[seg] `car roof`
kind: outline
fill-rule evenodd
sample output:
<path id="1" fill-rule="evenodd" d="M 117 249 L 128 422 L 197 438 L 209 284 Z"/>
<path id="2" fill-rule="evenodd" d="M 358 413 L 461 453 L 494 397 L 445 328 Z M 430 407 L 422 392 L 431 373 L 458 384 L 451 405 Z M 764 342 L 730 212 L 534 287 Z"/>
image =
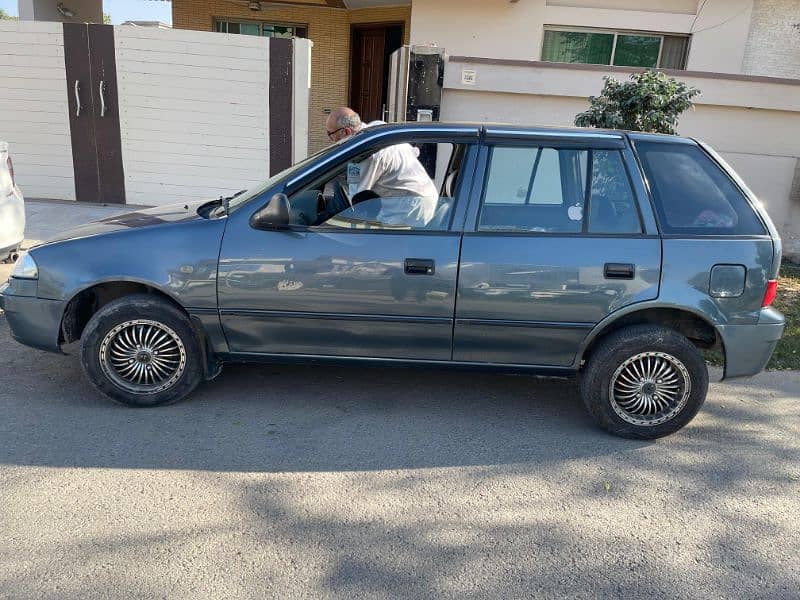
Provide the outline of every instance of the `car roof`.
<path id="1" fill-rule="evenodd" d="M 499 123 L 453 122 L 441 121 L 443 122 L 410 122 L 379 124 L 371 125 L 360 132 L 360 135 L 378 133 L 386 134 L 395 131 L 413 131 L 422 134 L 450 133 L 483 135 L 517 137 L 536 136 L 617 140 L 627 137 L 633 139 L 695 143 L 689 138 L 665 134 L 593 128 L 542 126 L 528 126 Z"/>

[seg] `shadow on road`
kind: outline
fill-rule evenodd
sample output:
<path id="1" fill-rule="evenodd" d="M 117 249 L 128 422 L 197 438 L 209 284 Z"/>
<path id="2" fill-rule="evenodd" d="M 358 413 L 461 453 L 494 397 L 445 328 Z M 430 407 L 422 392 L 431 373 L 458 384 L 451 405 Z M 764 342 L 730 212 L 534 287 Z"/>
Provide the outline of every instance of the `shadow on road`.
<path id="1" fill-rule="evenodd" d="M 2 482 L 9 499 L 36 490 L 43 476 L 53 488 L 84 486 L 113 507 L 109 534 L 59 533 L 78 508 L 61 509 L 50 538 L 60 541 L 33 571 L 22 563 L 0 580 L 4 589 L 25 590 L 29 582 L 55 578 L 47 565 L 80 556 L 70 568 L 92 575 L 65 581 L 62 595 L 105 595 L 128 586 L 147 598 L 165 594 L 164 590 L 193 590 L 199 577 L 218 595 L 271 596 L 282 590 L 312 597 L 371 597 L 389 593 L 398 597 L 793 597 L 798 583 L 797 493 L 800 373 L 766 374 L 753 382 L 715 384 L 702 414 L 681 433 L 651 444 L 618 439 L 597 430 L 583 410 L 575 383 L 506 376 L 411 370 L 281 366 L 230 366 L 216 382 L 202 386 L 191 400 L 174 406 L 140 410 L 119 407 L 98 396 L 82 377 L 76 358 L 48 355 L 14 344 L 0 318 L 0 349 L 5 361 L 0 388 L 0 465 L 64 468 L 7 470 Z M 156 555 L 160 569 L 128 579 L 116 569 L 92 570 L 94 562 L 111 565 L 147 564 Z M 128 512 L 160 520 L 136 533 L 122 528 Z M 227 582 L 224 591 L 207 582 Z M 143 487 L 157 478 L 161 487 Z"/>
<path id="2" fill-rule="evenodd" d="M 114 405 L 94 391 L 82 376 L 77 358 L 42 353 L 13 343 L 4 321 L 0 321 L 0 345 L 7 357 L 0 396 L 0 463 L 74 467 L 140 468 L 259 472 L 310 471 L 356 471 L 472 465 L 533 464 L 545 467 L 548 463 L 619 453 L 635 457 L 638 449 L 652 444 L 614 438 L 597 429 L 583 410 L 575 382 L 539 380 L 527 377 L 378 368 L 299 366 L 229 366 L 217 380 L 201 386 L 190 400 L 172 406 L 137 410 Z M 763 451 L 764 439 L 757 419 L 743 402 L 751 392 L 742 387 L 741 401 L 721 408 L 712 401 L 690 427 L 664 443 L 701 453 L 710 442 Z M 726 427 L 725 421 L 752 425 L 749 429 Z M 778 422 L 768 424 L 773 430 L 796 425 Z"/>
<path id="3" fill-rule="evenodd" d="M 270 365 L 228 366 L 217 380 L 201 386 L 189 400 L 171 406 L 136 410 L 115 405 L 99 395 L 83 378 L 77 358 L 46 354 L 12 343 L 6 325 L 0 321 L 0 346 L 10 353 L 0 394 L 0 428 L 5 442 L 0 448 L 0 462 L 68 467 L 152 468 L 224 471 L 343 471 L 540 462 L 635 448 L 642 445 L 612 438 L 595 429 L 582 407 L 575 382 L 538 380 L 534 378 L 401 369 Z"/>

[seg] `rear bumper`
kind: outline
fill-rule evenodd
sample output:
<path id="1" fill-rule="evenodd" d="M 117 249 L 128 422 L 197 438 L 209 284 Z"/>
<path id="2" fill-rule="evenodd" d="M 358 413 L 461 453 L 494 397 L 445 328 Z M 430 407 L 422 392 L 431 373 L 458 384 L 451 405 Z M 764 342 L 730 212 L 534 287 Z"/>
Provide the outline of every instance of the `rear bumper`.
<path id="1" fill-rule="evenodd" d="M 724 379 L 752 376 L 762 371 L 769 361 L 779 340 L 784 332 L 785 322 L 783 315 L 774 309 L 766 309 L 762 311 L 758 324 L 752 325 L 729 325 L 719 327 L 725 351 L 725 368 Z"/>
<path id="2" fill-rule="evenodd" d="M 61 352 L 59 341 L 60 326 L 65 302 L 37 298 L 32 296 L 25 296 L 9 294 L 10 285 L 3 283 L 0 287 L 0 309 L 4 310 L 6 318 L 13 338 L 20 343 L 39 349 L 52 352 Z"/>

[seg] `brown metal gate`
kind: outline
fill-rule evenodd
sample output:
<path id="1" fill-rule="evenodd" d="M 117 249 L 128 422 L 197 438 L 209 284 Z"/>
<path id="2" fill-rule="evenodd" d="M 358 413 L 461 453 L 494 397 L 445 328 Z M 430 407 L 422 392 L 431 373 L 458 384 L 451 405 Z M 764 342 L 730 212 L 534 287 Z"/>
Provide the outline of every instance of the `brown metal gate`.
<path id="1" fill-rule="evenodd" d="M 64 23 L 64 50 L 73 163 L 77 201 L 95 203 L 125 203 L 124 174 L 122 161 L 116 66 L 114 48 L 114 29 L 111 25 Z"/>

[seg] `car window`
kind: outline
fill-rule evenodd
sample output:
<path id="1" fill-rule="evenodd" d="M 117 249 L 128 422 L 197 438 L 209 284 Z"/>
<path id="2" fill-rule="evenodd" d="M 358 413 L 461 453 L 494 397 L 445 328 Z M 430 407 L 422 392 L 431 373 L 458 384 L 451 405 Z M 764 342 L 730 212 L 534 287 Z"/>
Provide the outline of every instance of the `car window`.
<path id="1" fill-rule="evenodd" d="M 508 231 L 512 232 L 632 234 L 641 233 L 641 224 L 634 194 L 620 152 L 615 150 L 568 149 L 547 147 L 506 147 L 496 146 L 491 149 L 490 161 L 478 226 L 479 231 Z"/>
<path id="2" fill-rule="evenodd" d="M 591 185 L 589 198 L 588 223 L 587 231 L 591 233 L 606 234 L 641 233 L 641 222 L 635 198 L 620 152 L 603 150 L 596 150 L 590 153 L 592 169 Z"/>
<path id="3" fill-rule="evenodd" d="M 322 223 L 323 226 L 347 229 L 409 231 L 407 230 L 446 231 L 450 226 L 450 217 L 454 200 L 446 197 L 432 198 L 403 196 L 405 197 L 384 197 L 365 200 L 334 215 Z"/>
<path id="4" fill-rule="evenodd" d="M 669 234 L 752 235 L 762 235 L 766 233 L 763 225 L 739 189 L 725 172 L 704 152 L 698 147 L 693 145 L 658 142 L 636 142 L 635 146 L 640 158 L 653 195 L 662 231 Z"/>
<path id="5" fill-rule="evenodd" d="M 449 229 L 455 205 L 455 197 L 461 177 L 461 166 L 466 155 L 467 146 L 449 143 L 425 144 L 427 151 L 434 149 L 445 151 L 441 161 L 432 155 L 429 162 L 419 148 L 408 143 L 396 143 L 381 146 L 332 166 L 330 170 L 289 197 L 292 215 L 303 216 L 290 224 L 297 226 L 333 227 L 352 230 L 433 231 L 445 231 Z M 316 218 L 309 222 L 309 214 L 316 214 Z M 302 206 L 304 210 L 294 210 Z"/>

